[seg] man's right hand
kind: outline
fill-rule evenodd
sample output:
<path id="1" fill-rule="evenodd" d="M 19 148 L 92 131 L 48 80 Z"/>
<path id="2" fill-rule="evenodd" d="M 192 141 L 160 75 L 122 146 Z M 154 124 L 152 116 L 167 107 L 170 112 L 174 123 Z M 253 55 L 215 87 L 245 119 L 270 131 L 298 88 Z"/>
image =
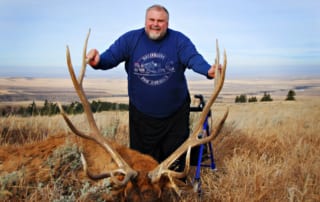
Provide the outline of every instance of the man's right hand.
<path id="1" fill-rule="evenodd" d="M 88 64 L 92 67 L 94 67 L 99 63 L 100 59 L 100 55 L 97 49 L 91 49 L 87 54 L 86 56 L 87 60 L 87 64 Z"/>

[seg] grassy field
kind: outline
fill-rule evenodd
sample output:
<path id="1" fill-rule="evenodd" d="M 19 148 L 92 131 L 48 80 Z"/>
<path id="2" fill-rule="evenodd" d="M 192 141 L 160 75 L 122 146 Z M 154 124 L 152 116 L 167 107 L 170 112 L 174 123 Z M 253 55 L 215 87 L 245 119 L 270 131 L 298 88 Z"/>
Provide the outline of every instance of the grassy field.
<path id="1" fill-rule="evenodd" d="M 70 78 L 0 78 L 0 107 L 7 105 L 23 105 L 30 104 L 34 100 L 42 103 L 46 99 L 50 102 L 71 102 L 78 99 L 71 82 Z M 226 80 L 217 102 L 234 102 L 236 95 L 245 94 L 249 97 L 256 96 L 258 100 L 262 97 L 264 92 L 269 92 L 274 100 L 284 100 L 289 90 L 293 90 L 296 92 L 298 99 L 310 99 L 320 96 L 320 78 L 308 78 L 300 79 L 294 78 L 252 79 L 230 79 L 226 78 Z M 126 80 L 122 79 L 86 78 L 84 81 L 84 88 L 89 99 L 99 99 L 102 101 L 128 103 L 127 90 L 127 84 Z M 191 95 L 196 94 L 203 94 L 205 97 L 210 95 L 213 84 L 213 80 L 194 80 L 190 79 L 188 82 Z"/>
<path id="2" fill-rule="evenodd" d="M 228 106 L 229 115 L 220 134 L 213 142 L 215 159 L 217 167 L 216 172 L 203 167 L 201 176 L 203 193 L 200 198 L 190 190 L 182 195 L 181 201 L 291 201 L 320 201 L 320 99 L 316 97 L 306 97 L 297 101 L 280 101 L 237 104 L 228 102 L 213 104 L 213 117 L 220 117 Z M 12 116 L 0 118 L 1 131 L 0 162 L 0 200 L 47 201 L 73 201 L 82 197 L 85 193 L 92 192 L 99 194 L 106 193 L 106 187 L 89 186 L 87 181 L 79 180 L 83 174 L 79 160 L 78 149 L 72 145 L 68 144 L 68 138 L 73 137 L 63 120 L 61 116 L 24 118 Z M 95 114 L 98 126 L 105 136 L 122 144 L 128 144 L 128 113 L 115 111 Z M 85 130 L 86 122 L 83 115 L 71 116 L 75 124 Z M 198 114 L 191 114 L 191 128 L 197 122 Z M 192 170 L 189 175 L 191 179 L 194 175 Z M 63 152 L 60 146 L 64 144 Z M 75 176 L 77 172 L 79 176 Z"/>

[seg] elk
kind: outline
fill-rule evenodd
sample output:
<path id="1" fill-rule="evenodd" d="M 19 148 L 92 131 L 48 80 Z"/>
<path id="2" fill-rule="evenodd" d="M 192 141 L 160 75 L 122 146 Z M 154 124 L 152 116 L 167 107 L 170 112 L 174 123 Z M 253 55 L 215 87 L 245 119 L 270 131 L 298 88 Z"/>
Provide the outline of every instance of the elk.
<path id="1" fill-rule="evenodd" d="M 75 89 L 83 106 L 90 130 L 88 134 L 77 129 L 65 113 L 60 104 L 59 107 L 62 115 L 68 126 L 74 134 L 80 137 L 84 142 L 81 157 L 83 168 L 87 176 L 91 179 L 97 181 L 108 177 L 112 183 L 112 188 L 120 197 L 121 201 L 161 201 L 166 200 L 163 196 L 166 189 L 174 189 L 177 194 L 179 190 L 175 182 L 179 179 L 183 178 L 188 174 L 190 161 L 190 154 L 191 148 L 211 141 L 218 133 L 222 127 L 228 115 L 228 109 L 225 114 L 207 137 L 199 138 L 205 118 L 216 98 L 223 87 L 227 63 L 226 54 L 224 50 L 224 62 L 221 69 L 216 72 L 216 77 L 214 80 L 214 89 L 211 96 L 203 110 L 199 121 L 194 131 L 184 143 L 179 148 L 160 164 L 150 156 L 142 154 L 127 147 L 118 144 L 103 137 L 98 128 L 83 88 L 83 79 L 85 74 L 87 62 L 86 55 L 87 45 L 90 33 L 90 29 L 84 43 L 82 62 L 82 68 L 78 78 L 76 78 L 70 55 L 69 47 L 67 45 L 66 52 L 67 64 L 71 79 Z M 186 152 L 186 164 L 183 172 L 177 172 L 169 169 L 171 164 L 178 158 Z M 217 43 L 216 48 L 217 52 L 216 61 L 216 69 L 219 65 L 219 48 Z M 105 162 L 97 162 L 96 158 L 105 155 Z M 90 151 L 99 148 L 104 153 L 90 152 Z M 94 164 L 105 164 L 96 169 Z"/>

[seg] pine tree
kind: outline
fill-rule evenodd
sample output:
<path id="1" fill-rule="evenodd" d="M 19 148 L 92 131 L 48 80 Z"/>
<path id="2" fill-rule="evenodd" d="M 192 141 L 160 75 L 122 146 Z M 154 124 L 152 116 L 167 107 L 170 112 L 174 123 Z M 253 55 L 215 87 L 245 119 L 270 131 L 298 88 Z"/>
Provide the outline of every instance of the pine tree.
<path id="1" fill-rule="evenodd" d="M 290 89 L 285 100 L 290 101 L 295 100 L 295 95 L 296 95 L 295 91 L 291 90 Z"/>
<path id="2" fill-rule="evenodd" d="M 270 94 L 266 92 L 264 92 L 264 96 L 262 97 L 260 101 L 262 102 L 267 101 L 273 101 L 273 99 L 272 99 Z"/>

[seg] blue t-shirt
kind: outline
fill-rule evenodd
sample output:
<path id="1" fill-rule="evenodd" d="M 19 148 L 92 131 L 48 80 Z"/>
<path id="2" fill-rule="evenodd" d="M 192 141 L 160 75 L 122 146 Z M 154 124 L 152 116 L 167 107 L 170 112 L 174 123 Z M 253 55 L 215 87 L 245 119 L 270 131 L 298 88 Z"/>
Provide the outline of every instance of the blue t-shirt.
<path id="1" fill-rule="evenodd" d="M 94 68 L 99 69 L 109 69 L 114 67 L 124 61 L 128 77 L 128 90 L 130 102 L 140 111 L 145 114 L 154 117 L 167 117 L 176 112 L 189 97 L 189 93 L 186 79 L 184 73 L 186 68 L 190 68 L 199 73 L 206 76 L 210 66 L 198 52 L 190 40 L 183 34 L 168 28 L 165 37 L 160 40 L 153 40 L 149 39 L 144 28 L 127 32 L 118 39 L 104 52 L 100 56 L 100 63 Z"/>

